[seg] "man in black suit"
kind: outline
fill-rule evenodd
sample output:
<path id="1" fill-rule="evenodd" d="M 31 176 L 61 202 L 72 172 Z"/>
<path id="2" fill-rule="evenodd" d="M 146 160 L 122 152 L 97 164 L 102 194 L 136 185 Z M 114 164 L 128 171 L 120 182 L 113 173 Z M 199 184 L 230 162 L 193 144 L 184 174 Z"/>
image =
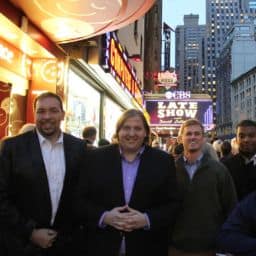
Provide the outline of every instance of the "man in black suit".
<path id="1" fill-rule="evenodd" d="M 73 240 L 73 232 L 74 234 L 72 205 L 74 193 L 73 192 L 78 180 L 79 169 L 83 169 L 83 162 L 85 146 L 83 141 L 70 135 L 63 133 L 60 128 L 60 124 L 64 117 L 64 111 L 60 97 L 53 93 L 47 92 L 38 96 L 35 101 L 34 106 L 36 129 L 32 131 L 5 140 L 1 153 L 0 188 L 0 220 L 1 232 L 3 229 L 4 242 L 7 249 L 7 256 L 60 256 L 70 253 L 74 253 Z"/>
<path id="2" fill-rule="evenodd" d="M 88 256 L 103 255 L 113 256 L 124 255 L 132 256 L 145 255 L 159 255 L 163 256 L 167 255 L 168 247 L 168 230 L 173 222 L 175 217 L 179 202 L 177 198 L 175 168 L 173 159 L 166 153 L 162 151 L 146 145 L 147 140 L 150 132 L 149 127 L 143 113 L 134 109 L 125 112 L 118 121 L 116 129 L 116 136 L 118 144 L 108 146 L 88 152 L 90 160 L 88 172 L 81 176 L 79 190 L 79 199 L 77 202 L 78 213 L 86 226 L 88 243 Z"/>
<path id="3" fill-rule="evenodd" d="M 238 147 L 239 153 L 229 158 L 225 161 L 222 162 L 225 164 L 228 169 L 234 181 L 239 201 L 246 197 L 250 193 L 256 190 L 256 122 L 252 120 L 243 120 L 237 124 L 236 129 L 236 140 Z"/>

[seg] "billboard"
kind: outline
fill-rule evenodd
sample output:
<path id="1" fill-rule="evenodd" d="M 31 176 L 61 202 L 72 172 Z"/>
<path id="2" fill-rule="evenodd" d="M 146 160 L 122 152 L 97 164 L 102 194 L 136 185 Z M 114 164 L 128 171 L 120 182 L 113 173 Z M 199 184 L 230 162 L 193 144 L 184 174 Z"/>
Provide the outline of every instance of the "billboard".
<path id="1" fill-rule="evenodd" d="M 206 131 L 214 129 L 213 118 L 213 113 L 212 100 L 209 98 L 205 98 L 198 99 L 188 98 L 186 99 L 161 99 L 147 100 L 145 101 L 146 109 L 149 114 L 150 118 L 150 124 L 151 126 L 179 128 L 184 121 L 193 118 L 198 119 L 203 125 Z"/>

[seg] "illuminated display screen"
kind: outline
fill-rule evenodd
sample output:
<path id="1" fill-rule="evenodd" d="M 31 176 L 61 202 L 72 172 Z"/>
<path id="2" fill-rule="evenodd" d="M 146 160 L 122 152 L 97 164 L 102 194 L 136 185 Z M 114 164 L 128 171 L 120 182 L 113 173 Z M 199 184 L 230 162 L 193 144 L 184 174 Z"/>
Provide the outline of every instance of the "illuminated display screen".
<path id="1" fill-rule="evenodd" d="M 213 116 L 212 99 L 182 99 L 178 100 L 145 100 L 146 109 L 150 116 L 150 126 L 167 126 L 172 127 L 179 128 L 184 121 L 188 119 L 194 118 L 199 120 L 204 126 L 205 130 L 209 130 L 213 129 Z"/>

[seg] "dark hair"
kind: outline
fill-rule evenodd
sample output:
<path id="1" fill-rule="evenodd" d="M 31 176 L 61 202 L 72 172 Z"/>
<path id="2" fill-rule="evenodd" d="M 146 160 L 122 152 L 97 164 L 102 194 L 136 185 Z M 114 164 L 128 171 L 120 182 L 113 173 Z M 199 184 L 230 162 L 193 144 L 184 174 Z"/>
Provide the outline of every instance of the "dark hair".
<path id="1" fill-rule="evenodd" d="M 183 144 L 178 144 L 174 147 L 173 152 L 173 153 L 178 155 L 183 153 L 184 149 Z"/>
<path id="2" fill-rule="evenodd" d="M 150 132 L 150 128 L 148 123 L 144 115 L 140 110 L 134 109 L 130 109 L 126 111 L 125 111 L 118 120 L 116 126 L 116 130 L 115 137 L 118 138 L 118 134 L 120 130 L 124 124 L 127 120 L 128 119 L 132 117 L 136 117 L 136 116 L 140 117 L 143 122 L 144 127 L 146 131 L 146 135 L 147 134 L 145 138 L 144 143 L 148 143 Z"/>
<path id="3" fill-rule="evenodd" d="M 228 141 L 224 141 L 221 145 L 221 147 L 220 147 L 222 155 L 223 155 L 225 156 L 230 154 L 232 149 L 231 143 Z"/>
<path id="4" fill-rule="evenodd" d="M 236 126 L 236 131 L 237 131 L 239 127 L 250 127 L 248 126 L 252 127 L 250 126 L 256 127 L 256 122 L 252 120 L 247 119 L 240 121 Z"/>
<path id="5" fill-rule="evenodd" d="M 111 144 L 110 143 L 107 139 L 103 138 L 101 138 L 98 142 L 98 146 L 103 146 Z"/>
<path id="6" fill-rule="evenodd" d="M 82 135 L 84 139 L 89 138 L 95 136 L 96 136 L 97 132 L 96 128 L 93 126 L 88 126 L 84 128 L 82 134 Z"/>
<path id="7" fill-rule="evenodd" d="M 45 92 L 37 96 L 34 102 L 34 106 L 33 104 L 34 110 L 36 109 L 36 105 L 39 100 L 46 98 L 54 98 L 58 100 L 56 101 L 58 101 L 60 105 L 61 111 L 65 111 L 63 109 L 63 105 L 62 100 L 60 96 L 52 92 Z"/>

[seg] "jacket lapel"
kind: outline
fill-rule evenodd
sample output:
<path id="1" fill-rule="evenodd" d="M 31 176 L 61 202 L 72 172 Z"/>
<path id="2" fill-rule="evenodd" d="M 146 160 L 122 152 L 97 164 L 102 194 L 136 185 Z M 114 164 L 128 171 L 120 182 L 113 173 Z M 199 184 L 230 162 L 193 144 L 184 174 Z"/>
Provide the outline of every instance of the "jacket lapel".
<path id="1" fill-rule="evenodd" d="M 31 133 L 31 137 L 29 142 L 30 144 L 29 146 L 30 154 L 32 161 L 32 165 L 34 170 L 35 170 L 37 178 L 36 180 L 40 189 L 41 193 L 45 195 L 45 202 L 41 202 L 43 203 L 46 210 L 45 212 L 49 213 L 49 216 L 46 217 L 50 220 L 51 216 L 51 201 L 49 189 L 48 180 L 46 171 L 40 146 L 39 140 L 35 130 Z"/>
<path id="2" fill-rule="evenodd" d="M 150 154 L 150 148 L 147 146 L 146 146 L 144 151 L 141 156 L 140 163 L 138 169 L 137 174 L 133 188 L 133 190 L 131 196 L 129 205 L 133 206 L 136 202 L 139 197 L 139 195 L 143 195 L 144 193 L 144 187 L 143 185 L 145 178 L 146 173 L 151 169 L 150 167 L 150 163 L 149 159 L 151 159 Z"/>
<path id="3" fill-rule="evenodd" d="M 118 145 L 114 145 L 113 148 L 113 153 L 110 154 L 109 161 L 110 166 L 113 166 L 109 169 L 114 171 L 113 172 L 111 175 L 111 176 L 114 180 L 113 179 L 113 184 L 117 184 L 114 186 L 116 189 L 115 193 L 117 197 L 117 199 L 116 197 L 117 203 L 117 205 L 123 205 L 125 204 L 125 200 L 123 184 L 122 162 L 122 161 L 119 148 Z"/>
<path id="4" fill-rule="evenodd" d="M 70 192 L 68 188 L 70 182 L 72 171 L 71 167 L 72 165 L 71 160 L 72 162 L 72 142 L 69 141 L 67 136 L 64 132 L 63 137 L 64 154 L 65 158 L 65 173 L 62 190 L 58 207 L 54 222 L 56 222 L 57 219 L 59 215 L 59 212 L 62 212 L 62 206 L 65 200 L 65 195 Z"/>

